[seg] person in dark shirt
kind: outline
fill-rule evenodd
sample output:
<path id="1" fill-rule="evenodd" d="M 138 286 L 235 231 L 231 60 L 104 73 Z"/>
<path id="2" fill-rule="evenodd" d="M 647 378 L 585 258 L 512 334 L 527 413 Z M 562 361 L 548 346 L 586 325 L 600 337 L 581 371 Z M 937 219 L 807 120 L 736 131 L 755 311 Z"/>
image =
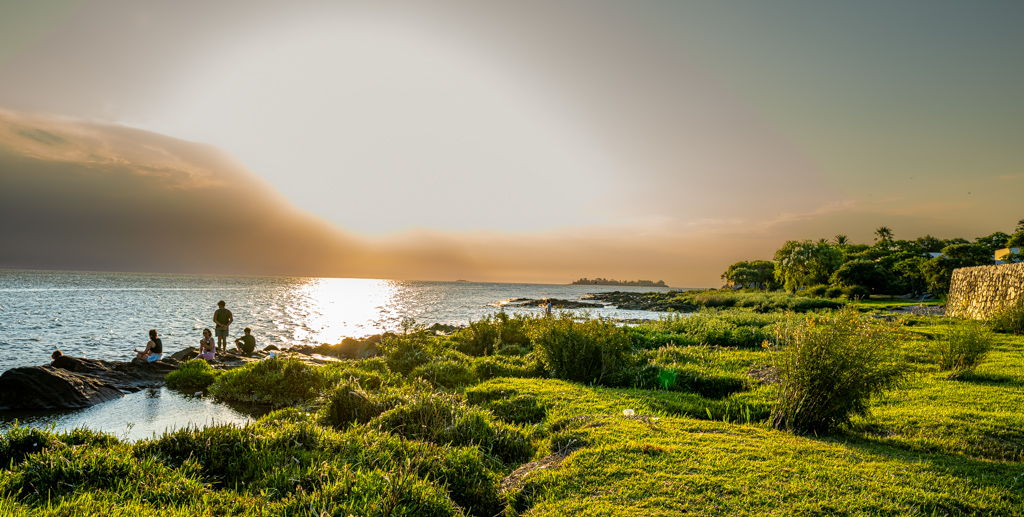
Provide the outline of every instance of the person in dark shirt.
<path id="1" fill-rule="evenodd" d="M 230 310 L 225 308 L 226 303 L 222 300 L 218 302 L 218 308 L 212 316 L 216 326 L 217 348 L 221 351 L 226 351 L 227 340 L 229 333 L 229 327 L 233 320 L 233 316 Z"/>
<path id="2" fill-rule="evenodd" d="M 150 341 L 148 342 L 146 347 L 143 351 L 133 350 L 137 355 L 137 359 L 146 362 L 151 362 L 159 360 L 162 358 L 162 341 L 158 337 L 156 329 L 151 329 L 149 332 Z"/>
<path id="3" fill-rule="evenodd" d="M 256 344 L 255 337 L 251 335 L 251 327 L 245 327 L 243 336 L 235 340 L 236 347 L 246 356 L 250 356 L 254 351 Z"/>

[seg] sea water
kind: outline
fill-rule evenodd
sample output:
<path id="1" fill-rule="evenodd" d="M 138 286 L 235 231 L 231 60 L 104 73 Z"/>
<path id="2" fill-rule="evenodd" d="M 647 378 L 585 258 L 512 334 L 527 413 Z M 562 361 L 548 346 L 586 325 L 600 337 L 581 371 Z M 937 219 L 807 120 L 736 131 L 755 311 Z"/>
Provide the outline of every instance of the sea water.
<path id="1" fill-rule="evenodd" d="M 539 314 L 543 309 L 504 307 L 509 300 L 551 298 L 578 300 L 586 294 L 618 290 L 646 292 L 664 288 L 456 282 L 403 281 L 372 279 L 305 278 L 0 270 L 0 372 L 15 367 L 48 364 L 52 350 L 60 349 L 66 355 L 124 362 L 134 357 L 133 348 L 145 348 L 149 329 L 158 329 L 167 354 L 198 344 L 203 328 L 214 329 L 212 315 L 221 299 L 234 314 L 229 341 L 241 336 L 243 327 L 251 326 L 260 348 L 273 344 L 280 348 L 303 344 L 338 343 L 345 337 L 358 337 L 401 329 L 403 325 L 439 323 L 461 325 L 500 312 Z M 189 425 L 206 425 L 210 422 L 243 422 L 254 414 L 250 409 L 225 406 L 206 399 L 195 399 L 164 389 L 127 395 L 124 399 L 81 410 L 60 413 L 46 412 L 29 415 L 0 412 L 0 426 L 18 416 L 23 423 L 71 428 L 79 425 L 136 436 Z M 591 315 L 622 319 L 657 319 L 658 313 L 610 308 L 588 309 Z"/>

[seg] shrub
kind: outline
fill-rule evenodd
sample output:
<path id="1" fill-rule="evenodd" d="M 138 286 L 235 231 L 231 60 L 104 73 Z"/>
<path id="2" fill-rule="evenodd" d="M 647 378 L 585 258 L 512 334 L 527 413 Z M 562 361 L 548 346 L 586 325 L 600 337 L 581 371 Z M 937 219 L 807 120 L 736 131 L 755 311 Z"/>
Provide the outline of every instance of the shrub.
<path id="1" fill-rule="evenodd" d="M 1019 296 L 1013 303 L 1004 306 L 990 316 L 989 323 L 992 329 L 997 332 L 1009 333 L 1016 335 L 1024 334 L 1024 296 Z"/>
<path id="2" fill-rule="evenodd" d="M 549 372 L 556 378 L 583 383 L 605 383 L 613 385 L 621 380 L 623 372 L 628 366 L 631 345 L 628 336 L 611 322 L 598 319 L 578 321 L 568 314 L 562 314 L 558 318 L 544 319 L 534 340 L 541 359 Z"/>
<path id="3" fill-rule="evenodd" d="M 212 394 L 225 399 L 269 404 L 277 406 L 293 405 L 306 402 L 320 395 L 341 380 L 342 374 L 338 369 L 308 364 L 296 358 L 270 358 L 228 371 L 219 377 L 210 389 Z"/>
<path id="4" fill-rule="evenodd" d="M 819 298 L 824 297 L 830 286 L 824 285 L 816 285 L 806 289 L 803 293 L 804 295 L 815 298 Z"/>
<path id="5" fill-rule="evenodd" d="M 529 323 L 534 319 L 527 316 L 510 316 L 503 312 L 499 313 L 469 324 L 466 328 L 459 331 L 455 337 L 458 350 L 468 355 L 477 356 L 491 355 L 499 351 L 510 351 L 516 354 L 528 352 L 531 344 L 528 332 Z"/>
<path id="6" fill-rule="evenodd" d="M 867 287 L 861 286 L 852 286 L 850 287 L 843 288 L 842 292 L 848 299 L 853 300 L 858 300 L 866 298 L 870 296 L 871 292 Z"/>
<path id="7" fill-rule="evenodd" d="M 972 370 L 987 354 L 991 349 L 993 344 L 991 338 L 980 324 L 973 322 L 962 322 L 953 325 L 943 334 L 937 337 L 932 343 L 932 352 L 937 363 L 940 371 L 950 371 L 948 378 L 952 379 Z"/>
<path id="8" fill-rule="evenodd" d="M 218 377 L 222 372 L 215 370 L 203 359 L 193 359 L 182 363 L 177 370 L 167 374 L 166 379 L 167 386 L 173 389 L 188 390 L 205 389 L 214 383 Z"/>
<path id="9" fill-rule="evenodd" d="M 829 287 L 825 292 L 824 297 L 831 299 L 837 298 L 843 294 L 843 289 L 839 287 Z"/>
<path id="10" fill-rule="evenodd" d="M 386 334 L 380 345 L 384 352 L 387 364 L 391 371 L 403 375 L 408 375 L 417 367 L 430 361 L 433 355 L 427 342 L 428 337 L 419 332 L 411 334 Z"/>
<path id="11" fill-rule="evenodd" d="M 899 330 L 892 324 L 866 322 L 860 319 L 855 310 L 843 310 L 830 315 L 808 318 L 801 324 L 791 322 L 778 326 L 772 345 L 772 361 L 779 379 L 771 419 L 773 426 L 798 432 L 826 433 L 847 422 L 852 414 L 867 414 L 871 397 L 894 385 L 904 377 L 907 367 L 898 357 Z"/>

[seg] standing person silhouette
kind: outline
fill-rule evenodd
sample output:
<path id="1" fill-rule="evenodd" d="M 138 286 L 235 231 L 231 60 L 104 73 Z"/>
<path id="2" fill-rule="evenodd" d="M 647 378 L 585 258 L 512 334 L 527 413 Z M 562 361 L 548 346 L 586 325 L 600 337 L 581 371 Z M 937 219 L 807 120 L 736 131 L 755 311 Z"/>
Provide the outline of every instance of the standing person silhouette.
<path id="1" fill-rule="evenodd" d="M 221 352 L 226 351 L 227 341 L 229 333 L 229 327 L 233 320 L 233 316 L 230 310 L 225 308 L 226 303 L 222 300 L 217 303 L 219 308 L 214 312 L 213 319 L 216 326 L 217 347 Z"/>

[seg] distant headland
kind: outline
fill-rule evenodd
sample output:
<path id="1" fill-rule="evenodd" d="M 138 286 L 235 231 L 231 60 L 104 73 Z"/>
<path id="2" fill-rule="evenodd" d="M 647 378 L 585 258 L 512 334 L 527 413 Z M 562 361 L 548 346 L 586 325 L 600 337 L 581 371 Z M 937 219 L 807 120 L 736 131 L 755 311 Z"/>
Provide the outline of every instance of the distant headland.
<path id="1" fill-rule="evenodd" d="M 618 286 L 630 286 L 653 287 L 667 287 L 664 281 L 660 280 L 656 282 L 648 280 L 626 281 L 620 281 L 612 279 L 599 278 L 592 279 L 584 278 L 574 281 L 573 281 L 571 285 L 595 285 Z"/>

